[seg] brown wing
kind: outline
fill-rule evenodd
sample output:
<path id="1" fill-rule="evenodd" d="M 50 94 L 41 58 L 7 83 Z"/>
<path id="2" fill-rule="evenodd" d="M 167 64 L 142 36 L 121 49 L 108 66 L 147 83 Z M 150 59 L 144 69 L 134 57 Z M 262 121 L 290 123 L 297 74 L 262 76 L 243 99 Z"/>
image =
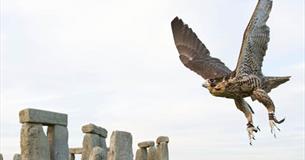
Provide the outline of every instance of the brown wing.
<path id="1" fill-rule="evenodd" d="M 236 76 L 247 74 L 254 74 L 262 77 L 262 72 L 261 70 L 263 59 L 266 53 L 268 47 L 269 37 L 269 28 L 266 24 L 267 19 L 268 21 L 269 16 L 272 6 L 272 0 L 259 0 L 254 12 L 248 25 L 244 33 L 242 45 L 237 65 L 236 70 Z"/>
<path id="2" fill-rule="evenodd" d="M 200 75 L 205 79 L 212 79 L 227 76 L 231 71 L 219 59 L 211 57 L 209 51 L 203 43 L 198 39 L 196 35 L 188 25 L 184 24 L 182 20 L 176 17 L 171 23 L 172 30 L 174 38 L 175 44 L 177 48 L 180 55 L 180 59 L 184 65 L 193 71 Z"/>

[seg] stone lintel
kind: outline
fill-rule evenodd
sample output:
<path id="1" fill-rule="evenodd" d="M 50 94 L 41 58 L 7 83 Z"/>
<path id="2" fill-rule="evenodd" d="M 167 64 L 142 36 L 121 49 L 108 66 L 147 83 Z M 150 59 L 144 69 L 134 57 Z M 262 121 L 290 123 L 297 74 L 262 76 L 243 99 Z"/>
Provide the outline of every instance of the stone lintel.
<path id="1" fill-rule="evenodd" d="M 19 113 L 19 117 L 20 123 L 36 123 L 46 125 L 58 125 L 67 126 L 67 114 L 60 113 L 48 111 L 40 110 L 36 109 L 29 108 L 22 110 Z"/>
<path id="2" fill-rule="evenodd" d="M 156 141 L 158 145 L 159 144 L 162 142 L 164 142 L 168 143 L 169 141 L 169 137 L 165 136 L 159 136 Z"/>
<path id="3" fill-rule="evenodd" d="M 69 153 L 72 154 L 82 154 L 83 150 L 83 148 L 69 148 Z"/>
<path id="4" fill-rule="evenodd" d="M 90 123 L 91 124 L 84 125 L 82 128 L 82 132 L 85 133 L 90 133 L 99 135 L 104 138 L 107 138 L 107 133 L 108 133 L 106 129 L 103 128 Z"/>
<path id="5" fill-rule="evenodd" d="M 138 142 L 138 146 L 141 148 L 147 148 L 155 145 L 154 141 L 144 141 L 139 143 Z"/>

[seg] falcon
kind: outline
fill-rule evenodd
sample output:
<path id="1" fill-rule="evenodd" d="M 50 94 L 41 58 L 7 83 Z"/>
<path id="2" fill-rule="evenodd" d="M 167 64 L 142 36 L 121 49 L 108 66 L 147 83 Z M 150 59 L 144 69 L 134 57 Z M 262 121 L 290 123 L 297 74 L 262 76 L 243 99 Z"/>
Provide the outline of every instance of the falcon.
<path id="1" fill-rule="evenodd" d="M 264 56 L 265 56 L 270 38 L 269 34 L 270 32 L 269 28 L 266 24 L 272 7 L 272 0 L 259 0 L 244 33 L 238 60 L 235 70 L 231 71 L 225 64 L 218 59 L 211 56 L 209 51 L 205 45 L 200 41 L 195 33 L 180 18 L 176 17 L 172 20 L 171 25 L 175 44 L 178 51 L 181 62 L 188 68 L 201 76 L 206 81 L 202 86 L 208 89 L 213 96 L 222 97 L 233 99 L 238 110 L 244 113 L 247 120 L 247 131 L 250 143 L 251 146 L 253 140 L 255 140 L 254 134 L 260 130 L 253 122 L 252 115 L 254 113 L 250 105 L 246 102 L 244 98 L 251 97 L 252 101 L 257 100 L 265 106 L 268 112 L 269 124 L 271 128 L 271 132 L 276 138 L 276 132 L 281 130 L 276 126 L 284 121 L 285 119 L 278 120 L 275 115 L 275 106 L 268 93 L 273 89 L 289 80 L 290 76 L 281 77 L 273 76 L 264 76 L 261 69 Z"/>

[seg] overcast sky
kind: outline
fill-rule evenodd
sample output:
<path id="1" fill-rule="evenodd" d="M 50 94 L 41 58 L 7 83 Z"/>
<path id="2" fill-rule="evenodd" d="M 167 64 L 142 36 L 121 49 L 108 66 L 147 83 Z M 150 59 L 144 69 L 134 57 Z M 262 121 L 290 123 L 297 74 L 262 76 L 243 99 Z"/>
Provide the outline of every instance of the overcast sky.
<path id="1" fill-rule="evenodd" d="M 278 126 L 283 129 L 275 140 L 270 132 L 266 109 L 262 104 L 246 99 L 256 112 L 254 119 L 255 125 L 259 125 L 262 131 L 257 134 L 254 146 L 249 146 L 246 129 L 246 121 L 242 113 L 236 109 L 233 100 L 211 96 L 206 89 L 202 88 L 203 79 L 183 66 L 179 59 L 173 40 L 170 23 L 175 16 L 182 18 L 197 34 L 206 45 L 213 56 L 220 58 L 229 68 L 234 69 L 237 60 L 243 33 L 257 2 L 256 0 L 143 0 L 107 0 L 74 1 L 62 0 L 1 0 L 1 96 L 0 151 L 6 159 L 12 159 L 13 153 L 20 153 L 19 138 L 21 126 L 18 115 L 19 111 L 28 107 L 65 113 L 69 114 L 69 147 L 81 147 L 82 141 L 81 125 L 93 123 L 107 129 L 110 135 L 113 130 L 122 130 L 131 132 L 133 136 L 133 150 L 137 149 L 137 143 L 146 140 L 154 140 L 160 135 L 169 136 L 170 160 L 195 160 L 206 159 L 221 160 L 225 159 L 245 160 L 268 160 L 272 159 L 285 160 L 304 160 L 304 5 L 304 0 L 275 0 L 268 24 L 271 29 L 271 39 L 262 69 L 265 75 L 274 76 L 292 76 L 291 80 L 275 89 L 269 94 L 275 103 L 277 117 L 286 117 L 286 122 Z"/>

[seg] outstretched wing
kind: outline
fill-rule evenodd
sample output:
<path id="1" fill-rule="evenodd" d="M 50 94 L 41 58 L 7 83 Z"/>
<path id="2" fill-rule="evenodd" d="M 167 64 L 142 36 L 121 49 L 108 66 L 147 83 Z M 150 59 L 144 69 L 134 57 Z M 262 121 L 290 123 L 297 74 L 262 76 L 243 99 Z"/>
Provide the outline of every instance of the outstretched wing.
<path id="1" fill-rule="evenodd" d="M 188 25 L 184 24 L 182 20 L 177 17 L 176 16 L 171 23 L 172 30 L 174 38 L 175 44 L 177 48 L 180 55 L 180 59 L 184 65 L 193 71 L 200 75 L 205 79 L 212 79 L 227 76 L 231 71 L 219 59 L 211 57 L 209 51 L 203 43 L 198 39 L 196 35 Z"/>
<path id="2" fill-rule="evenodd" d="M 247 74 L 254 74 L 262 77 L 262 72 L 261 70 L 263 59 L 266 53 L 268 46 L 269 38 L 269 28 L 266 24 L 267 19 L 268 21 L 269 16 L 272 6 L 272 0 L 259 0 L 254 12 L 248 25 L 244 33 L 242 45 L 238 61 L 236 68 L 236 76 Z"/>

